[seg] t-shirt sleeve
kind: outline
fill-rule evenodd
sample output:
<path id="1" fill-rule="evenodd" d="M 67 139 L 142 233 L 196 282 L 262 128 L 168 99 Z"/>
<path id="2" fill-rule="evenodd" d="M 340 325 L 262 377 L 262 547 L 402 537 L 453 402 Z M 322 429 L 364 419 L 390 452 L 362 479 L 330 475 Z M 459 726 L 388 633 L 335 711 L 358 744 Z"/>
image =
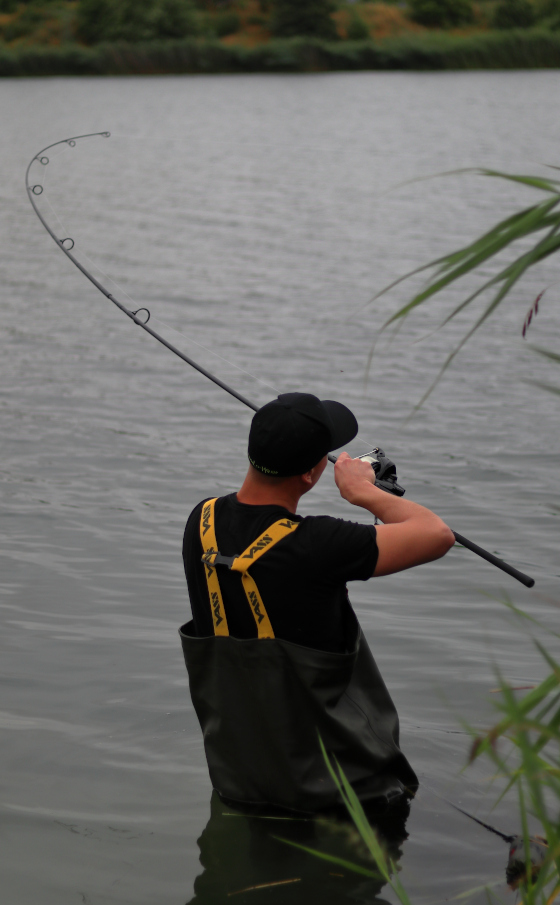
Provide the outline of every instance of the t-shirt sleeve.
<path id="1" fill-rule="evenodd" d="M 306 538 L 309 548 L 309 561 L 322 577 L 329 581 L 344 582 L 355 580 L 366 580 L 372 577 L 378 558 L 378 552 L 375 526 L 362 524 L 326 516 L 304 519 Z"/>

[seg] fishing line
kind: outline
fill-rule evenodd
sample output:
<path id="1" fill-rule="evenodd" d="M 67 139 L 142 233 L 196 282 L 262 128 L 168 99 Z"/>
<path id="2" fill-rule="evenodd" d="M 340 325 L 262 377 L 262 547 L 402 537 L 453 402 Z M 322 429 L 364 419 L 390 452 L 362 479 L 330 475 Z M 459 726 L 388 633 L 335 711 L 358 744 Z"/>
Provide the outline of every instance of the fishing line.
<path id="1" fill-rule="evenodd" d="M 179 335 L 203 350 L 213 355 L 222 361 L 270 389 L 277 394 L 279 393 L 278 388 L 266 382 L 266 381 L 234 363 L 215 351 L 210 349 L 199 342 L 188 336 L 176 328 L 162 320 L 159 316 L 152 315 L 152 319 L 156 321 Z"/>
<path id="2" fill-rule="evenodd" d="M 29 179 L 32 166 L 37 162 L 43 168 L 49 165 L 50 159 L 46 152 L 61 146 L 75 147 L 78 140 L 96 137 L 110 138 L 110 132 L 106 131 L 81 135 L 59 141 L 47 146 L 32 158 L 26 170 L 25 183 L 30 202 L 38 218 L 55 243 L 85 277 L 108 299 L 138 326 L 192 367 L 246 406 L 256 412 L 260 407 L 181 351 L 148 325 L 151 315 L 149 309 L 143 306 L 135 310 L 129 309 L 112 294 L 105 287 L 77 258 L 73 253 L 75 241 L 70 235 L 60 238 L 46 221 L 38 207 L 35 199 L 43 194 L 44 186 L 39 182 L 32 184 Z M 453 532 L 458 543 L 474 552 L 482 558 L 513 577 L 527 587 L 534 587 L 534 580 L 459 534 Z M 331 452 L 327 457 L 332 463 L 336 462 L 336 457 Z"/>

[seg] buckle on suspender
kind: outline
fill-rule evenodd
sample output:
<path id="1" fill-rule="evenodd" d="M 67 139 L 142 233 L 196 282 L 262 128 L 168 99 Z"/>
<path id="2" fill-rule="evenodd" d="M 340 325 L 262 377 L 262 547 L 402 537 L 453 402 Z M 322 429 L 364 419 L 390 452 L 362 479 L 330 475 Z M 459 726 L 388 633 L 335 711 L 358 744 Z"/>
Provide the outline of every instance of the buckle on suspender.
<path id="1" fill-rule="evenodd" d="M 208 551 L 202 555 L 202 562 L 209 566 L 224 565 L 231 569 L 235 560 L 238 558 L 237 555 L 231 556 L 224 555 L 216 551 Z"/>

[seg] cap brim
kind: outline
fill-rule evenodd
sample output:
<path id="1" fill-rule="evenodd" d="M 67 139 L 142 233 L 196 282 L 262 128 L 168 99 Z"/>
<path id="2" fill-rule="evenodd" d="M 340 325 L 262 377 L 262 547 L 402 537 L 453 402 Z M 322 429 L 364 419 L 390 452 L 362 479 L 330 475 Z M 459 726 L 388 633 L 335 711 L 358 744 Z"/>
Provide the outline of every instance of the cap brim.
<path id="1" fill-rule="evenodd" d="M 333 427 L 331 433 L 331 451 L 335 450 L 345 445 L 355 438 L 358 432 L 358 424 L 356 419 L 352 412 L 344 405 L 338 402 L 330 400 L 321 400 L 321 404 L 327 412 L 331 420 Z"/>

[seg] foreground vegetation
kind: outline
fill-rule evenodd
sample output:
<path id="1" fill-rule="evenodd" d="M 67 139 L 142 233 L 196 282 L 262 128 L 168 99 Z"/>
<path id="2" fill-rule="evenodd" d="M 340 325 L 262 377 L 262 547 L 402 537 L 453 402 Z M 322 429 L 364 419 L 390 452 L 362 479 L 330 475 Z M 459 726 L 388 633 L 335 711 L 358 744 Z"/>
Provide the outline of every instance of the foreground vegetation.
<path id="1" fill-rule="evenodd" d="M 473 740 L 469 761 L 485 756 L 496 770 L 495 778 L 504 780 L 506 785 L 500 797 L 512 793 L 516 795 L 519 803 L 519 835 L 507 838 L 512 842 L 506 876 L 509 887 L 518 890 L 523 905 L 552 905 L 560 895 L 560 665 L 542 645 L 535 641 L 546 671 L 545 679 L 519 699 L 515 690 L 500 677 L 501 699 L 497 707 L 501 718 L 481 736 L 471 729 Z M 398 867 L 388 856 L 375 832 L 369 824 L 358 799 L 338 766 L 334 769 L 325 751 L 324 756 L 350 816 L 370 853 L 373 865 L 391 887 L 403 905 L 410 905 L 410 899 L 398 876 Z M 524 624 L 522 631 L 527 635 L 527 625 L 537 621 L 515 608 L 507 598 L 504 603 L 520 617 Z M 530 835 L 529 817 L 539 822 L 542 835 Z M 501 902 L 490 887 L 486 889 L 488 902 Z M 346 868 L 363 871 L 363 867 L 346 862 Z M 547 634 L 557 641 L 560 635 L 547 629 Z M 468 901 L 469 893 L 462 893 L 458 898 Z M 308 850 L 312 854 L 325 858 L 324 853 Z M 481 893 L 480 888 L 471 893 Z"/>
<path id="2" fill-rule="evenodd" d="M 356 2 L 323 0 L 142 0 L 0 0 L 0 75 L 25 75 L 277 71 L 310 71 L 374 69 L 532 68 L 560 66 L 560 0 L 408 0 L 404 2 Z"/>

